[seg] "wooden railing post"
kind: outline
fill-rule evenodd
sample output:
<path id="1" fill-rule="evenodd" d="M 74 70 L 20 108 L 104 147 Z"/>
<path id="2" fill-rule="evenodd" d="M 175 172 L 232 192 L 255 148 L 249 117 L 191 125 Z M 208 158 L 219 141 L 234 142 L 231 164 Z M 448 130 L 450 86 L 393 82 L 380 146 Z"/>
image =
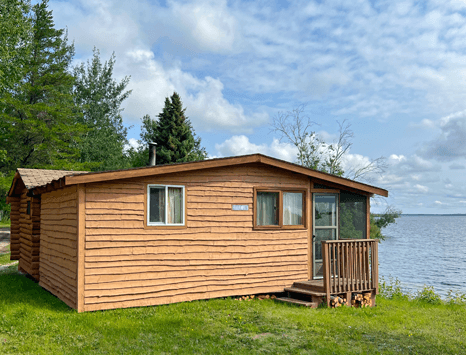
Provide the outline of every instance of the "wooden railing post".
<path id="1" fill-rule="evenodd" d="M 323 271 L 323 275 L 324 291 L 326 295 L 327 306 L 330 307 L 330 276 L 329 255 L 329 250 L 328 246 L 329 246 L 326 241 L 322 241 L 322 255 Z"/>
<path id="2" fill-rule="evenodd" d="M 379 285 L 378 282 L 378 240 L 374 240 L 376 241 L 373 241 L 373 248 L 372 253 L 373 253 L 372 257 L 373 265 L 373 287 L 375 290 L 375 294 L 378 294 Z"/>
<path id="3" fill-rule="evenodd" d="M 322 242 L 322 262 L 324 291 L 329 299 L 331 294 L 339 293 L 360 292 L 372 290 L 378 293 L 378 240 L 328 240 Z"/>

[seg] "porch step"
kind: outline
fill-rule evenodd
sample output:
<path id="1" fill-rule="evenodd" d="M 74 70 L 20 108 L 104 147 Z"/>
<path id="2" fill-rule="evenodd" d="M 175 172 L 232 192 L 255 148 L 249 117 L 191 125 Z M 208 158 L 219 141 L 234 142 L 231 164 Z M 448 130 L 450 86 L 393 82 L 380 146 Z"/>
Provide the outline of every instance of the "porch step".
<path id="1" fill-rule="evenodd" d="M 294 282 L 293 287 L 296 288 L 317 292 L 324 293 L 325 289 L 324 291 L 323 281 L 311 280 L 309 281 Z"/>
<path id="2" fill-rule="evenodd" d="M 319 305 L 315 302 L 304 301 L 286 297 L 279 297 L 281 298 L 276 298 L 276 301 L 284 302 L 289 303 L 295 304 L 307 307 L 313 308 L 317 308 L 318 306 Z"/>
<path id="3" fill-rule="evenodd" d="M 322 297 L 327 295 L 323 292 L 319 292 L 307 289 L 296 287 L 290 287 L 283 289 L 287 292 L 297 293 L 307 295 L 309 296 Z"/>

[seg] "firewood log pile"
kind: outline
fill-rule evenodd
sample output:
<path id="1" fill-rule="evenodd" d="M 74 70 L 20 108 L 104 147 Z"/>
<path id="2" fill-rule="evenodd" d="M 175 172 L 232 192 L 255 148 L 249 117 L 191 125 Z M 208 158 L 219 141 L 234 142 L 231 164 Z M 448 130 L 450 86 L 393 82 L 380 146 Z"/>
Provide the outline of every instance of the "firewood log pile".
<path id="1" fill-rule="evenodd" d="M 344 298 L 340 296 L 331 296 L 330 299 L 330 304 L 332 308 L 337 308 L 341 306 L 346 304 L 346 298 Z"/>
<path id="2" fill-rule="evenodd" d="M 370 292 L 368 293 L 352 293 L 351 302 L 351 306 L 354 307 L 361 308 L 366 307 L 370 307 L 371 305 L 371 294 Z M 335 296 L 331 296 L 330 299 L 330 306 L 333 308 L 337 308 L 347 304 L 347 302 L 346 295 L 337 295 Z"/>
<path id="3" fill-rule="evenodd" d="M 234 300 L 241 301 L 250 301 L 254 299 L 255 298 L 259 300 L 270 299 L 274 300 L 277 297 L 274 295 L 265 294 L 263 295 L 259 295 L 256 297 L 255 295 L 238 297 L 239 298 L 234 298 Z"/>
<path id="4" fill-rule="evenodd" d="M 371 306 L 371 294 L 370 292 L 368 293 L 361 293 L 363 294 L 357 293 L 353 293 L 352 297 L 351 304 L 354 307 L 360 307 L 362 308 Z"/>

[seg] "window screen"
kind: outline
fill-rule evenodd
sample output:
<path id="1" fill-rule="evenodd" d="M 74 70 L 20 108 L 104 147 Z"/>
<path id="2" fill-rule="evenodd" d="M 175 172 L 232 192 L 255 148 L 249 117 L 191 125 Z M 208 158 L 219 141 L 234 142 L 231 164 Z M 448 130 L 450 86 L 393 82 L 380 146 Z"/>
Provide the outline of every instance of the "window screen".
<path id="1" fill-rule="evenodd" d="M 150 187 L 150 199 L 149 218 L 149 222 L 154 223 L 165 223 L 165 187 Z"/>
<path id="2" fill-rule="evenodd" d="M 340 239 L 366 239 L 366 228 L 367 224 L 366 213 L 366 204 L 367 200 L 366 196 L 341 191 L 340 196 Z"/>

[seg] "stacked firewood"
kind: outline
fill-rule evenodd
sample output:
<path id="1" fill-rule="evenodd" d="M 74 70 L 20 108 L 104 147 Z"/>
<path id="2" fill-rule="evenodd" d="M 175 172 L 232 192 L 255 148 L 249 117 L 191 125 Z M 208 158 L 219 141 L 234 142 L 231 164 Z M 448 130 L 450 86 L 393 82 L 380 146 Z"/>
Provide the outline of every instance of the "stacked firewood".
<path id="1" fill-rule="evenodd" d="M 371 305 L 371 294 L 370 292 L 368 293 L 362 293 L 364 294 L 357 293 L 353 293 L 351 303 L 353 307 L 370 307 Z"/>
<path id="2" fill-rule="evenodd" d="M 331 296 L 330 299 L 330 304 L 332 308 L 336 308 L 346 304 L 347 299 L 340 296 Z"/>
<path id="3" fill-rule="evenodd" d="M 351 302 L 351 306 L 359 308 L 359 307 L 363 308 L 364 307 L 370 307 L 371 305 L 371 294 L 370 292 L 368 293 L 352 293 Z M 330 306 L 333 308 L 337 308 L 347 304 L 347 302 L 346 295 L 337 295 L 333 296 L 333 294 L 330 298 Z"/>
<path id="4" fill-rule="evenodd" d="M 238 298 L 234 298 L 234 300 L 243 301 L 250 301 L 254 299 L 256 297 L 256 299 L 261 300 L 268 299 L 272 299 L 272 300 L 276 299 L 276 296 L 274 295 L 265 294 L 263 295 L 258 295 L 257 298 L 255 295 L 247 296 L 243 296 Z"/>

